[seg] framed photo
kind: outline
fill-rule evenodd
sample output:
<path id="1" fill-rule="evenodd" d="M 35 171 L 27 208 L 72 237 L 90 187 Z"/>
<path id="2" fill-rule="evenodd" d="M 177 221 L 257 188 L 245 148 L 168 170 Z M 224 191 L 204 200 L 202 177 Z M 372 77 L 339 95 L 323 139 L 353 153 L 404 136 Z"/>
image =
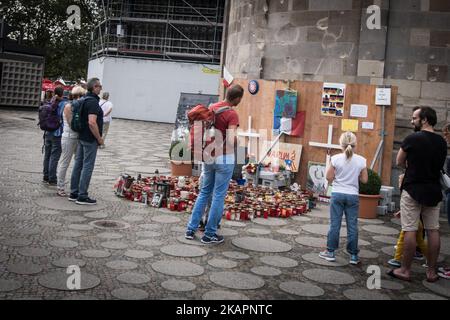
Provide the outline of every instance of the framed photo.
<path id="1" fill-rule="evenodd" d="M 155 193 L 152 199 L 151 203 L 151 207 L 153 207 L 160 208 L 162 203 L 163 197 L 163 195 L 159 193 Z"/>

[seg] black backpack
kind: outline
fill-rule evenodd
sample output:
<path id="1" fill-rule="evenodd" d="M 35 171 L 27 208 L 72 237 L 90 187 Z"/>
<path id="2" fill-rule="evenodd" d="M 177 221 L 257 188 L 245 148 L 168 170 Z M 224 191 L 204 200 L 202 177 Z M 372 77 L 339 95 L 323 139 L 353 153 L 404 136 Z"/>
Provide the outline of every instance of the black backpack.
<path id="1" fill-rule="evenodd" d="M 76 132 L 80 132 L 84 130 L 87 126 L 87 122 L 83 119 L 83 114 L 85 102 L 87 101 L 88 97 L 82 97 L 81 99 L 73 101 L 71 104 L 72 106 L 72 117 L 71 121 L 70 126 L 71 129 Z"/>

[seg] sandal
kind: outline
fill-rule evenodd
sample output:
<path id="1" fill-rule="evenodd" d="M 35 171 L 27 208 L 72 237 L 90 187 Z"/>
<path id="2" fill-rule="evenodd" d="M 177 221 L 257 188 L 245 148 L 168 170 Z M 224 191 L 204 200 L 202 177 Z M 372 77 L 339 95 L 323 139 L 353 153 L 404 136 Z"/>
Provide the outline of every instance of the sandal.
<path id="1" fill-rule="evenodd" d="M 395 274 L 394 271 L 395 270 L 397 269 L 391 269 L 387 274 L 392 277 L 397 279 L 410 282 L 412 280 L 408 277 L 406 277 L 399 275 Z"/>
<path id="2" fill-rule="evenodd" d="M 63 197 L 67 197 L 67 195 L 64 190 L 58 190 L 57 195 Z"/>

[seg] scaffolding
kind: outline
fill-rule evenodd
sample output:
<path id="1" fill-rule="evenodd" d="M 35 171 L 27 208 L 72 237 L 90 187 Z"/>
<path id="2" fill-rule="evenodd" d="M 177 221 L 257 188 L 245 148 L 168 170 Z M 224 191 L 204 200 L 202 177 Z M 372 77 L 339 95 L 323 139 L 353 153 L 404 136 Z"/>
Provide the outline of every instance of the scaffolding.
<path id="1" fill-rule="evenodd" d="M 116 56 L 163 60 L 194 62 L 198 63 L 219 64 L 220 60 L 224 15 L 225 0 L 99 0 L 104 20 L 94 29 L 91 39 L 91 59 L 98 58 L 104 56 Z"/>

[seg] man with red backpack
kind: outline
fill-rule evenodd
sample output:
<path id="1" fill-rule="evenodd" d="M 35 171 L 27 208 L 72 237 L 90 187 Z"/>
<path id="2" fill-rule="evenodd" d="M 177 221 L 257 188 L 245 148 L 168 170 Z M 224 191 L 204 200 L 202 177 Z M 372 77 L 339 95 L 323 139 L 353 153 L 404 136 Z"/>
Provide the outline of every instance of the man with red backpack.
<path id="1" fill-rule="evenodd" d="M 212 105 L 208 108 L 214 113 L 214 122 L 215 134 L 214 141 L 209 143 L 206 147 L 202 145 L 203 156 L 202 179 L 201 190 L 193 209 L 185 236 L 186 239 L 192 240 L 199 225 L 203 213 L 209 199 L 212 195 L 212 200 L 204 235 L 200 241 L 205 244 L 220 243 L 224 241 L 223 236 L 217 235 L 217 228 L 223 215 L 224 201 L 233 172 L 235 164 L 235 157 L 234 153 L 236 142 L 236 130 L 239 125 L 239 118 L 237 113 L 234 109 L 241 101 L 245 90 L 240 85 L 236 85 L 228 89 L 225 100 Z"/>

